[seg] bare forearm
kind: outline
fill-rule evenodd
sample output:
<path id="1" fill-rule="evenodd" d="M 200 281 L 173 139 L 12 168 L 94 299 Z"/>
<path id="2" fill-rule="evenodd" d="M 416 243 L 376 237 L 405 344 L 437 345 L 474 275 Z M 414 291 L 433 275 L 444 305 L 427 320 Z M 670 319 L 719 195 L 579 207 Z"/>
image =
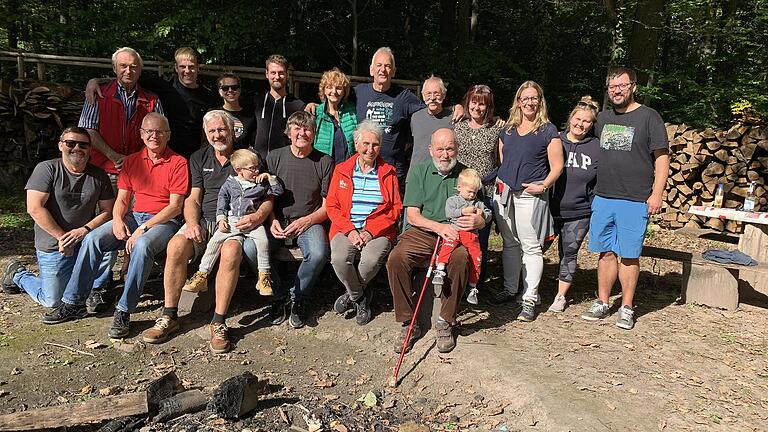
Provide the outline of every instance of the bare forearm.
<path id="1" fill-rule="evenodd" d="M 665 190 L 669 171 L 669 154 L 662 154 L 655 159 L 654 166 L 654 181 L 652 193 L 653 195 L 661 196 Z"/>
<path id="2" fill-rule="evenodd" d="M 258 208 L 253 214 L 254 222 L 257 224 L 261 224 L 268 220 L 272 214 L 274 203 L 272 196 L 268 199 L 263 200 Z"/>
<path id="3" fill-rule="evenodd" d="M 86 225 L 92 230 L 102 225 L 112 219 L 112 211 L 108 212 L 102 212 L 100 213 L 90 221 Z"/>
<path id="4" fill-rule="evenodd" d="M 165 223 L 176 217 L 181 214 L 181 205 L 178 205 L 171 203 L 160 211 L 147 221 L 145 223 L 146 226 L 151 228 L 151 227 Z"/>
<path id="5" fill-rule="evenodd" d="M 65 232 L 57 223 L 53 218 L 49 211 L 44 208 L 37 208 L 33 209 L 29 209 L 28 213 L 32 218 L 36 224 L 53 237 L 58 240 Z"/>
<path id="6" fill-rule="evenodd" d="M 111 160 L 116 159 L 116 152 L 110 147 L 106 143 L 98 131 L 94 129 L 88 129 L 89 134 L 93 148 L 97 150 Z"/>
<path id="7" fill-rule="evenodd" d="M 437 233 L 440 229 L 442 225 L 441 223 L 433 221 L 427 218 L 420 214 L 416 214 L 408 213 L 408 222 L 411 226 L 422 229 L 428 231 Z"/>

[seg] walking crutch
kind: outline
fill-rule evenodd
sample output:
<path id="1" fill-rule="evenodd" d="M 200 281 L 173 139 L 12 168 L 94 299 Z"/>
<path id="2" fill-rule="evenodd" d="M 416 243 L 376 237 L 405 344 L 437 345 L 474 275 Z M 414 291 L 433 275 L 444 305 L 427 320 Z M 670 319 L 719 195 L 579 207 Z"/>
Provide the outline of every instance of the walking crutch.
<path id="1" fill-rule="evenodd" d="M 422 288 L 409 325 L 403 345 L 401 349 L 399 358 L 393 374 L 388 380 L 388 385 L 391 387 L 397 387 L 398 376 L 410 337 L 417 318 L 421 303 L 435 263 L 439 246 L 442 238 L 438 235 L 432 255 L 429 264 Z"/>

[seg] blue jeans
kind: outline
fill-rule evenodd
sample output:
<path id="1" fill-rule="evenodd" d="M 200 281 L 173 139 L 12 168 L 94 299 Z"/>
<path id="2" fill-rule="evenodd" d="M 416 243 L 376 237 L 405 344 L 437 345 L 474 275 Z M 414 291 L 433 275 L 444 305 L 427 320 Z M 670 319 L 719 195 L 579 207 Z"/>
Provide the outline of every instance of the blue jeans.
<path id="1" fill-rule="evenodd" d="M 154 257 L 165 249 L 169 240 L 181 226 L 180 221 L 173 220 L 154 226 L 139 237 L 135 244 L 131 254 L 123 292 L 117 306 L 118 310 L 129 313 L 134 310 L 142 293 L 144 285 L 152 268 Z M 65 303 L 77 305 L 84 304 L 94 284 L 95 274 L 106 253 L 124 247 L 125 241 L 119 240 L 113 235 L 112 220 L 93 231 L 84 241 L 77 256 L 77 260 L 73 269 L 73 275 L 66 287 L 62 299 Z M 137 212 L 131 212 L 124 217 L 124 222 L 131 232 L 135 231 L 139 226 L 152 218 L 153 214 Z"/>
<path id="2" fill-rule="evenodd" d="M 66 257 L 58 251 L 50 252 L 36 251 L 40 277 L 27 270 L 19 271 L 13 278 L 13 282 L 27 293 L 37 303 L 45 307 L 59 307 L 66 286 L 70 279 L 80 246 L 76 245 L 73 256 Z M 100 265 L 98 271 L 98 276 L 93 284 L 98 287 L 105 286 L 111 276 L 111 256 L 106 256 Z"/>
<path id="3" fill-rule="evenodd" d="M 322 224 L 315 224 L 297 237 L 296 242 L 302 253 L 303 259 L 299 267 L 295 277 L 293 286 L 289 289 L 291 300 L 307 301 L 310 297 L 316 280 L 329 259 L 330 253 L 329 240 L 325 229 Z M 274 299 L 284 298 L 287 294 L 279 278 L 277 271 L 271 273 L 275 282 L 273 288 L 275 291 Z M 282 241 L 277 240 L 273 247 L 278 245 L 282 246 Z"/>

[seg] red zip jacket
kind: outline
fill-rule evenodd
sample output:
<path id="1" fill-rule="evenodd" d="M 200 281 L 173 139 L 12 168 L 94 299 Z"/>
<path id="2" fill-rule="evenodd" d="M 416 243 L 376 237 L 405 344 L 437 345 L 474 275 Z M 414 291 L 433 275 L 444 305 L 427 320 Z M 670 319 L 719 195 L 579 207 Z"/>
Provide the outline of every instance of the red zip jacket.
<path id="1" fill-rule="evenodd" d="M 139 132 L 144 116 L 153 111 L 158 99 L 157 95 L 145 90 L 138 85 L 136 89 L 137 95 L 136 109 L 131 119 L 126 122 L 126 112 L 122 102 L 117 94 L 117 80 L 113 81 L 100 87 L 104 98 L 98 102 L 99 120 L 99 132 L 107 145 L 117 152 L 126 156 L 141 150 L 144 145 Z M 108 173 L 117 174 L 114 163 L 99 151 L 92 149 L 89 162 L 103 169 Z"/>
<path id="2" fill-rule="evenodd" d="M 363 229 L 371 233 L 374 238 L 385 236 L 394 242 L 397 235 L 396 221 L 400 217 L 402 210 L 402 205 L 395 168 L 378 156 L 377 163 L 377 170 L 383 201 L 367 218 Z M 330 240 L 338 233 L 346 234 L 355 229 L 350 220 L 353 190 L 354 186 L 352 178 L 353 171 L 359 155 L 356 154 L 335 167 L 326 200 L 326 207 L 328 216 L 331 221 L 331 227 L 329 231 Z"/>

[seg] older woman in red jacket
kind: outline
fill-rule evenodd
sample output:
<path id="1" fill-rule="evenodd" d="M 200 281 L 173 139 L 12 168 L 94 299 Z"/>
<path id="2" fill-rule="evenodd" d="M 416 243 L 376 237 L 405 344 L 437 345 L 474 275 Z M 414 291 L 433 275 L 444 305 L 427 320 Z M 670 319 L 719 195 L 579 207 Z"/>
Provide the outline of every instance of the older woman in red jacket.
<path id="1" fill-rule="evenodd" d="M 334 303 L 334 311 L 345 315 L 354 309 L 358 325 L 364 325 L 371 320 L 371 293 L 367 286 L 384 261 L 396 237 L 396 222 L 402 210 L 402 205 L 395 168 L 387 163 L 379 156 L 382 131 L 376 123 L 367 120 L 359 124 L 354 132 L 353 137 L 357 154 L 337 166 L 334 171 L 326 200 L 327 213 L 331 223 L 329 234 L 331 246 L 331 264 L 346 290 Z M 359 258 L 359 264 L 355 268 L 355 262 Z"/>

